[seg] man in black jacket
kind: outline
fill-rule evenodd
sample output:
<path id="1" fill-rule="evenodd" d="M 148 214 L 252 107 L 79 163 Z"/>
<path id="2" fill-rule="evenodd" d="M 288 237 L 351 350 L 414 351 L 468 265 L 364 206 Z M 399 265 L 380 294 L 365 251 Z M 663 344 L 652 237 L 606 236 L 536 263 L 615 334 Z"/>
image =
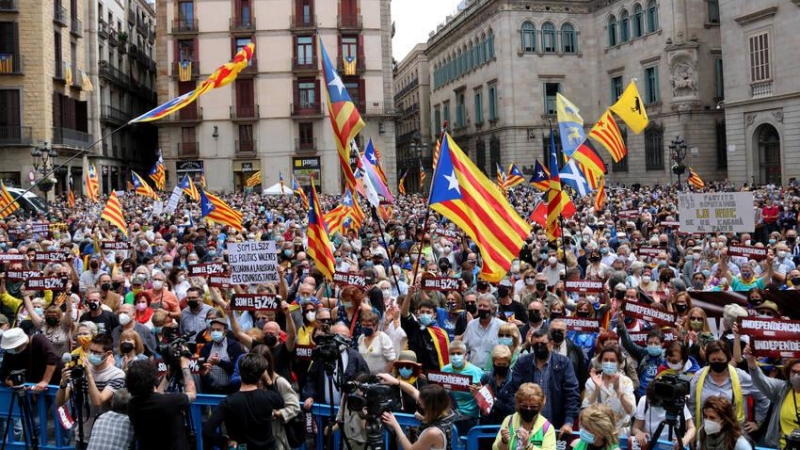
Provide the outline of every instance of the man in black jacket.
<path id="1" fill-rule="evenodd" d="M 335 362 L 334 374 L 333 393 L 328 387 L 328 375 L 325 370 L 325 364 L 319 360 L 314 360 L 309 368 L 307 380 L 302 390 L 302 394 L 305 399 L 304 408 L 309 411 L 314 402 L 339 406 L 344 386 L 337 386 L 336 379 L 339 369 L 339 364 L 343 364 L 343 382 L 354 380 L 359 373 L 370 373 L 368 365 L 358 351 L 348 346 L 341 346 L 339 360 Z M 349 340 L 349 328 L 341 322 L 334 325 L 331 329 L 331 334 L 337 334 L 341 337 Z"/>
<path id="2" fill-rule="evenodd" d="M 549 326 L 549 335 L 553 347 L 553 351 L 567 357 L 572 363 L 578 382 L 578 390 L 582 391 L 587 380 L 589 371 L 588 362 L 582 349 L 569 340 L 565 339 L 567 330 L 566 323 L 560 319 L 554 319 Z"/>

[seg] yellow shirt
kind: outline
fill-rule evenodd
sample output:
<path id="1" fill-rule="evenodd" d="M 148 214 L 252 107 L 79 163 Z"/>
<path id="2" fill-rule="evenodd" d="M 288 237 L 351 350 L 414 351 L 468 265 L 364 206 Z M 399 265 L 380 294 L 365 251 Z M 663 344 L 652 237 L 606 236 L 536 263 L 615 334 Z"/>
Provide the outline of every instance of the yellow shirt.
<path id="1" fill-rule="evenodd" d="M 791 434 L 791 432 L 798 428 L 797 421 L 798 417 L 797 414 L 796 405 L 800 405 L 800 400 L 794 389 L 791 389 L 782 403 L 780 413 L 780 427 L 781 433 L 780 444 L 780 448 L 785 448 L 785 441 L 784 436 Z M 792 397 L 794 394 L 794 400 Z"/>

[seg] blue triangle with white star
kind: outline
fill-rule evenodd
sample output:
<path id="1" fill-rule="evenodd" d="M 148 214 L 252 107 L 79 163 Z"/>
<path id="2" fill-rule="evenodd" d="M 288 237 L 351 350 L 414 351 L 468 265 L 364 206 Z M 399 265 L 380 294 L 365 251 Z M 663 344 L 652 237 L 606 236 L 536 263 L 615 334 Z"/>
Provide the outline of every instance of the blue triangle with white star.
<path id="1" fill-rule="evenodd" d="M 453 200 L 458 200 L 462 198 L 461 189 L 456 171 L 453 164 L 451 152 L 449 148 L 449 138 L 446 138 L 442 144 L 439 158 L 432 183 L 430 204 L 438 203 Z"/>

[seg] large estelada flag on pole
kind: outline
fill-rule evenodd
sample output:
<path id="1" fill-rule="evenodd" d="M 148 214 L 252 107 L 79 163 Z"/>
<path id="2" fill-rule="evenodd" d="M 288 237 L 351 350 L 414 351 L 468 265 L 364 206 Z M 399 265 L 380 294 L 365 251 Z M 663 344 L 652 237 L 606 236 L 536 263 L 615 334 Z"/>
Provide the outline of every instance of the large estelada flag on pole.
<path id="1" fill-rule="evenodd" d="M 111 224 L 118 228 L 123 235 L 127 238 L 128 236 L 127 226 L 125 222 L 123 213 L 119 199 L 115 191 L 112 190 L 109 196 L 107 203 L 102 212 L 101 219 L 107 220 Z"/>
<path id="2" fill-rule="evenodd" d="M 530 225 L 519 216 L 500 190 L 479 170 L 457 145 L 449 135 L 445 133 L 436 170 L 433 177 L 429 203 L 431 208 L 445 216 L 465 231 L 476 244 L 483 258 L 484 263 L 480 274 L 482 278 L 490 282 L 499 282 L 509 271 L 512 260 L 518 256 L 525 239 L 530 233 Z"/>
<path id="3" fill-rule="evenodd" d="M 315 261 L 315 266 L 322 274 L 327 279 L 331 280 L 335 269 L 335 262 L 327 229 L 316 191 L 312 179 L 312 185 L 310 203 L 310 207 L 308 211 L 308 224 L 307 233 L 308 237 L 307 254 Z"/>

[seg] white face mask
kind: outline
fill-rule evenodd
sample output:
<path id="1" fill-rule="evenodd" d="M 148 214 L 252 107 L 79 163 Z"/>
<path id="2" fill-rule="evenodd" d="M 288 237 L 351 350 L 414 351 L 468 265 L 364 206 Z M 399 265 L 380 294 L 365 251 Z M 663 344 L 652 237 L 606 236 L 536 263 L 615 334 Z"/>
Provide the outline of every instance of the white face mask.
<path id="1" fill-rule="evenodd" d="M 310 322 L 314 322 L 315 320 L 315 313 L 314 311 L 310 311 L 305 314 L 306 319 Z"/>
<path id="2" fill-rule="evenodd" d="M 669 368 L 677 372 L 682 371 L 684 365 L 685 364 L 681 363 L 672 364 L 674 363 L 669 363 L 667 364 Z"/>
<path id="3" fill-rule="evenodd" d="M 382 289 L 382 294 L 384 299 L 388 299 L 391 297 L 392 291 L 389 289 Z"/>
<path id="4" fill-rule="evenodd" d="M 719 433 L 722 429 L 722 425 L 718 422 L 706 419 L 704 421 L 703 427 L 707 435 L 714 435 Z"/>
<path id="5" fill-rule="evenodd" d="M 131 318 L 128 314 L 122 313 L 119 316 L 119 321 L 122 326 L 126 326 L 127 324 L 131 322 Z"/>

